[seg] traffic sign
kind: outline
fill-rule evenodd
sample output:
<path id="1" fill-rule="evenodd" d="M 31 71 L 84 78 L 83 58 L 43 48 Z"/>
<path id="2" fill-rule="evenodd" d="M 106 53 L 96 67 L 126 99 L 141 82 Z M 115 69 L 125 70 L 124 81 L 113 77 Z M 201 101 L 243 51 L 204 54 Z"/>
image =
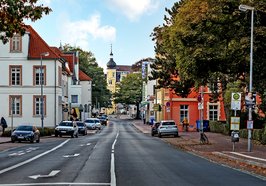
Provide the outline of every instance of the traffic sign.
<path id="1" fill-rule="evenodd" d="M 247 129 L 253 129 L 253 120 L 248 120 L 247 123 Z"/>
<path id="2" fill-rule="evenodd" d="M 241 110 L 241 93 L 232 93 L 231 96 L 231 109 L 234 110 Z"/>
<path id="3" fill-rule="evenodd" d="M 166 102 L 166 106 L 169 107 L 170 107 L 170 102 Z"/>
<path id="4" fill-rule="evenodd" d="M 240 117 L 231 117 L 230 130 L 235 130 L 233 131 L 238 130 L 240 129 Z"/>

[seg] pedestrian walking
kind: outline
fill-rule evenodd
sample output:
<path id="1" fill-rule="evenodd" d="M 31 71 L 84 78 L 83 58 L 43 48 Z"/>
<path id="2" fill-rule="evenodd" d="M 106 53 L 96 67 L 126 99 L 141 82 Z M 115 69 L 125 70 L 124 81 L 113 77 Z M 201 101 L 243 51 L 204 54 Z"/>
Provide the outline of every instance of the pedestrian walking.
<path id="1" fill-rule="evenodd" d="M 1 117 L 1 121 L 2 133 L 2 137 L 4 135 L 5 129 L 6 127 L 7 129 L 7 123 L 4 117 Z"/>
<path id="2" fill-rule="evenodd" d="M 70 121 L 74 121 L 75 120 L 76 122 L 77 118 L 77 114 L 75 108 L 72 108 L 71 110 L 70 117 Z"/>
<path id="3" fill-rule="evenodd" d="M 186 132 L 188 131 L 188 127 L 189 123 L 188 124 L 188 119 L 185 117 L 182 122 L 183 127 L 183 131 Z"/>

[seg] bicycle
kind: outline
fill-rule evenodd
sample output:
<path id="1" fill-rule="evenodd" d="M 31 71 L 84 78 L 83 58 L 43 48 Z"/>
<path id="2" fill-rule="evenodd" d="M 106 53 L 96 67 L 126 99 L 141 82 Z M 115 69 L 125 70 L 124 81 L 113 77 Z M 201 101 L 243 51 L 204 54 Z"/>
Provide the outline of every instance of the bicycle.
<path id="1" fill-rule="evenodd" d="M 203 131 L 200 135 L 200 143 L 203 144 L 209 144 L 209 142 L 208 138 L 204 132 Z"/>

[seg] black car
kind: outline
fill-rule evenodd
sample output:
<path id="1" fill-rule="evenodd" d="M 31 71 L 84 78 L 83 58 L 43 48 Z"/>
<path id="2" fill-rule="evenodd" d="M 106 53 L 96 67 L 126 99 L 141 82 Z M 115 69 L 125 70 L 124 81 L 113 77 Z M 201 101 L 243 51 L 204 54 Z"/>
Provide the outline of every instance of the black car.
<path id="1" fill-rule="evenodd" d="M 102 115 L 97 118 L 99 119 L 101 124 L 103 125 L 107 125 L 107 120 L 108 120 L 106 116 L 104 115 Z"/>
<path id="2" fill-rule="evenodd" d="M 38 129 L 34 126 L 30 125 L 21 125 L 14 129 L 11 135 L 11 140 L 14 144 L 15 141 L 21 142 L 22 141 L 30 141 L 32 144 L 35 140 L 38 144 L 40 141 L 40 133 Z"/>
<path id="3" fill-rule="evenodd" d="M 158 134 L 158 130 L 157 130 L 160 124 L 160 122 L 155 122 L 151 127 L 151 135 L 154 136 L 156 134 Z"/>
<path id="4" fill-rule="evenodd" d="M 78 133 L 83 135 L 87 135 L 87 127 L 85 123 L 81 121 L 77 121 L 78 131 Z"/>

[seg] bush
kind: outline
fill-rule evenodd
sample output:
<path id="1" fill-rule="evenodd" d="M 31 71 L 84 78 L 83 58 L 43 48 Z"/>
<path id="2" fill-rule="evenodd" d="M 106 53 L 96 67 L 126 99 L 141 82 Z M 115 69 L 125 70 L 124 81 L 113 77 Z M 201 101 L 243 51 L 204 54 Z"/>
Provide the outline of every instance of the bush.
<path id="1" fill-rule="evenodd" d="M 44 127 L 43 131 L 42 128 L 38 128 L 38 129 L 40 132 L 41 136 L 50 136 L 54 134 L 54 128 L 50 128 Z"/>
<path id="2" fill-rule="evenodd" d="M 261 141 L 262 140 L 262 136 L 264 129 L 254 129 L 253 131 L 253 135 L 252 135 L 254 140 Z"/>
<path id="3" fill-rule="evenodd" d="M 261 143 L 265 145 L 266 145 L 266 125 L 262 133 L 262 136 Z"/>
<path id="4" fill-rule="evenodd" d="M 209 124 L 211 133 L 212 132 L 217 133 L 221 133 L 227 135 L 229 134 L 229 126 L 230 125 L 226 124 L 216 121 L 210 121 Z"/>
<path id="5" fill-rule="evenodd" d="M 239 131 L 239 136 L 242 138 L 248 138 L 248 130 L 246 129 L 242 129 L 240 130 Z"/>

